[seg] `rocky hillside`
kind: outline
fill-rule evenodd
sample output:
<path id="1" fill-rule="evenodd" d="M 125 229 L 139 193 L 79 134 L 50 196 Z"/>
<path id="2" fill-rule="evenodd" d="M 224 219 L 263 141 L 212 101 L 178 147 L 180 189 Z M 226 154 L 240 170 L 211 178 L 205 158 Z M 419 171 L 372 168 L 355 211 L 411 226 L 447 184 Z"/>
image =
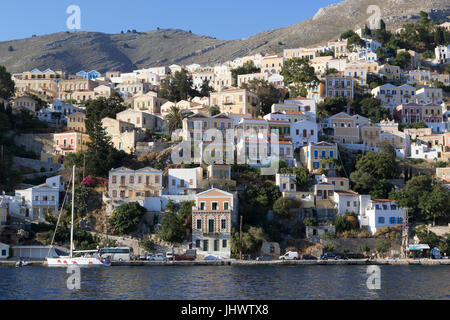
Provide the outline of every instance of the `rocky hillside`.
<path id="1" fill-rule="evenodd" d="M 164 29 L 140 33 L 110 34 L 91 32 L 65 32 L 0 43 L 0 65 L 5 65 L 10 72 L 18 72 L 35 68 L 46 68 L 61 69 L 72 72 L 95 69 L 101 72 L 112 70 L 129 71 L 136 68 L 173 64 L 188 64 L 194 62 L 206 64 L 218 63 L 253 53 L 281 52 L 285 48 L 323 44 L 338 37 L 343 31 L 363 26 L 372 13 L 367 13 L 368 5 L 376 5 L 380 7 L 382 17 L 390 29 L 396 29 L 406 22 L 417 20 L 420 10 L 427 11 L 434 20 L 450 21 L 450 3 L 446 0 L 346 0 L 319 10 L 315 16 L 303 22 L 283 28 L 267 31 L 242 40 L 225 41 L 205 36 L 200 36 L 181 30 Z"/>

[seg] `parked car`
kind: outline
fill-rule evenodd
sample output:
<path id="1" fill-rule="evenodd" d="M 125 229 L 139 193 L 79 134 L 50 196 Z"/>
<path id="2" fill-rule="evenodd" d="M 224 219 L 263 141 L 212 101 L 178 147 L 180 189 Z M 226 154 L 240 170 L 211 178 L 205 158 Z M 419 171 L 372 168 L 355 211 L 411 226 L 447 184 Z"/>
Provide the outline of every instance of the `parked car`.
<path id="1" fill-rule="evenodd" d="M 329 259 L 334 260 L 338 260 L 343 258 L 339 255 L 337 255 L 333 253 L 326 253 L 321 256 L 322 261 L 323 260 L 327 260 Z"/>
<path id="2" fill-rule="evenodd" d="M 139 256 L 139 260 L 143 261 L 141 260 L 147 260 L 147 255 L 145 254 L 140 254 Z"/>
<path id="3" fill-rule="evenodd" d="M 280 260 L 298 260 L 299 258 L 298 252 L 294 252 L 290 251 L 288 252 L 284 255 L 279 257 Z"/>
<path id="4" fill-rule="evenodd" d="M 151 261 L 166 261 L 167 259 L 163 254 L 159 254 L 153 255 L 155 254 L 150 254 L 147 259 Z"/>
<path id="5" fill-rule="evenodd" d="M 301 257 L 302 260 L 317 260 L 317 257 L 314 256 L 309 254 L 303 254 Z"/>
<path id="6" fill-rule="evenodd" d="M 267 254 L 263 255 L 259 257 L 256 258 L 257 261 L 272 261 L 272 256 Z"/>
<path id="7" fill-rule="evenodd" d="M 186 255 L 187 254 L 182 254 L 184 255 L 176 255 L 174 256 L 174 260 L 179 261 L 194 261 L 195 259 L 194 257 Z"/>
<path id="8" fill-rule="evenodd" d="M 252 260 L 252 259 L 251 255 L 247 254 L 242 254 L 242 260 Z"/>
<path id="9" fill-rule="evenodd" d="M 166 252 L 166 259 L 169 260 L 173 260 L 174 255 L 173 254 L 172 252 Z"/>
<path id="10" fill-rule="evenodd" d="M 224 260 L 223 258 L 218 256 L 213 255 L 209 255 L 205 257 L 204 260 L 207 261 L 219 261 Z"/>

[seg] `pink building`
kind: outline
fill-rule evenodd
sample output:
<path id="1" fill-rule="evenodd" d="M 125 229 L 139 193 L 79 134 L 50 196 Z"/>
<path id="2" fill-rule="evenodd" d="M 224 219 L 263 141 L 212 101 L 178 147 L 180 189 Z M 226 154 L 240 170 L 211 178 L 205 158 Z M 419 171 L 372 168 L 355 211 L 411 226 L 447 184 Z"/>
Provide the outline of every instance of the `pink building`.
<path id="1" fill-rule="evenodd" d="M 394 117 L 398 122 L 405 123 L 411 123 L 423 121 L 429 123 L 443 123 L 442 106 L 435 104 L 426 104 L 408 103 L 406 104 L 402 104 L 396 107 L 394 111 Z"/>
<path id="2" fill-rule="evenodd" d="M 53 148 L 54 150 L 54 154 L 61 157 L 62 162 L 66 154 L 71 153 L 75 153 L 79 151 L 83 151 L 87 149 L 87 143 L 90 142 L 89 135 L 80 132 L 74 131 L 68 131 L 66 132 L 54 134 L 54 144 Z"/>

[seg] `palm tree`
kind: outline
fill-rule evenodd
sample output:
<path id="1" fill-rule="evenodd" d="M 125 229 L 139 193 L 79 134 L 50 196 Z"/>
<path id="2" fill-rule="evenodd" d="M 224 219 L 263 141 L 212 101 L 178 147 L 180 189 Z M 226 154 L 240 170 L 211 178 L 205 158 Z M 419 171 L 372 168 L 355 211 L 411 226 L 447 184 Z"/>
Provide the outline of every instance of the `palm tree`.
<path id="1" fill-rule="evenodd" d="M 192 112 L 184 113 L 178 107 L 174 106 L 172 106 L 169 112 L 164 118 L 167 122 L 167 127 L 169 131 L 170 134 L 174 132 L 175 130 L 183 128 L 182 127 L 182 123 L 183 119 L 188 117 L 193 114 Z"/>

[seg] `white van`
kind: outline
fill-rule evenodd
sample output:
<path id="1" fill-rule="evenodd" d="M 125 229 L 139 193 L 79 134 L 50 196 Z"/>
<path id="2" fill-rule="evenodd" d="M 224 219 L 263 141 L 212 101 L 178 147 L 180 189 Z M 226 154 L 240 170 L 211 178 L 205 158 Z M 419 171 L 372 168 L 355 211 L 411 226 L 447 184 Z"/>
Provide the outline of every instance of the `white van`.
<path id="1" fill-rule="evenodd" d="M 290 251 L 288 252 L 284 255 L 279 257 L 280 260 L 297 260 L 299 259 L 298 252 L 294 252 Z"/>

